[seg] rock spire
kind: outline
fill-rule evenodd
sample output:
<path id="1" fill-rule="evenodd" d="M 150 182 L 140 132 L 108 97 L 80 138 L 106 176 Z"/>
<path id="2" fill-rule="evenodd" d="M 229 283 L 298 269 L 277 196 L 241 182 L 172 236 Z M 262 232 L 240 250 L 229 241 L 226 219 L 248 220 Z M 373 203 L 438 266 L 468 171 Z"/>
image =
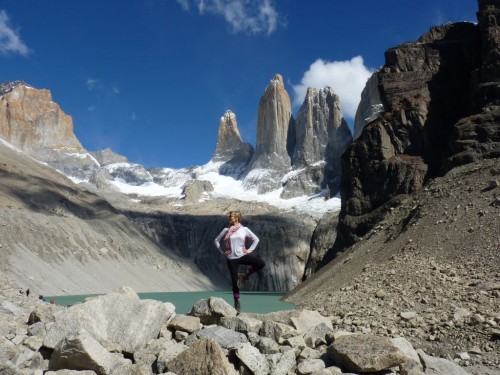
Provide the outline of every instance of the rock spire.
<path id="1" fill-rule="evenodd" d="M 331 186 L 335 195 L 340 181 L 340 156 L 351 142 L 352 138 L 350 131 L 342 115 L 340 100 L 331 87 L 325 87 L 319 90 L 312 88 L 308 88 L 306 96 L 297 116 L 295 124 L 295 146 L 293 151 L 292 162 L 293 168 L 300 171 L 295 174 L 293 178 L 286 182 L 282 198 L 289 198 L 301 195 L 318 193 L 320 189 L 324 188 L 335 179 L 335 187 Z"/>
<path id="2" fill-rule="evenodd" d="M 282 75 L 276 74 L 267 87 L 259 102 L 258 115 L 256 148 L 245 179 L 245 185 L 248 187 L 258 186 L 259 193 L 263 193 L 280 188 L 280 181 L 275 179 L 279 176 L 282 176 L 291 166 L 291 159 L 287 147 L 288 132 L 290 125 L 293 121 L 290 98 L 284 86 Z M 265 179 L 259 171 L 266 170 L 266 176 Z"/>
<path id="3" fill-rule="evenodd" d="M 227 110 L 220 120 L 219 125 L 217 142 L 214 154 L 212 160 L 215 162 L 225 162 L 219 169 L 220 174 L 231 175 L 239 176 L 244 169 L 248 164 L 254 152 L 253 146 L 247 143 L 243 143 L 237 124 L 236 116 L 231 110 Z"/>
<path id="4" fill-rule="evenodd" d="M 231 110 L 227 110 L 220 120 L 219 124 L 216 148 L 212 160 L 215 161 L 228 161 L 232 159 L 237 151 L 243 144 L 237 125 L 236 115 Z"/>

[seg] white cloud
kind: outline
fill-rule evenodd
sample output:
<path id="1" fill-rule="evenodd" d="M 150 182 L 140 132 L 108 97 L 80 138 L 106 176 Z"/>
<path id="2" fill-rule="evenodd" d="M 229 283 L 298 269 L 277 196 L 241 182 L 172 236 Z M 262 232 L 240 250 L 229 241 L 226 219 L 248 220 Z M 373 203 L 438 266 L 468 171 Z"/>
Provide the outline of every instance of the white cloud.
<path id="1" fill-rule="evenodd" d="M 189 4 L 189 0 L 177 0 L 177 1 L 185 11 L 188 11 L 190 9 Z"/>
<path id="2" fill-rule="evenodd" d="M 330 62 L 320 59 L 316 60 L 303 75 L 300 84 L 293 86 L 294 92 L 294 105 L 301 105 L 304 99 L 308 87 L 320 89 L 326 86 L 330 86 L 340 98 L 344 117 L 353 119 L 355 115 L 361 97 L 361 93 L 368 79 L 374 70 L 366 67 L 361 56 L 355 56 L 351 60 Z"/>
<path id="3" fill-rule="evenodd" d="M 272 0 L 176 0 L 182 7 L 186 11 L 190 9 L 190 2 L 194 3 L 200 14 L 213 14 L 223 16 L 226 22 L 230 24 L 234 32 L 245 32 L 251 34 L 255 34 L 263 32 L 269 35 L 275 31 L 279 22 L 279 14 L 274 8 Z"/>
<path id="4" fill-rule="evenodd" d="M 86 82 L 87 87 L 89 91 L 92 91 L 98 85 L 99 81 L 95 79 L 89 78 L 88 78 Z"/>
<path id="5" fill-rule="evenodd" d="M 121 91 L 118 85 L 114 84 L 109 84 L 101 80 L 92 78 L 88 78 L 86 82 L 86 85 L 89 92 L 94 92 L 97 94 L 104 94 L 108 96 L 110 96 L 117 95 L 121 93 Z"/>
<path id="6" fill-rule="evenodd" d="M 5 54 L 12 53 L 19 54 L 24 56 L 29 53 L 29 49 L 26 45 L 21 39 L 19 35 L 17 30 L 13 30 L 9 24 L 9 18 L 7 14 L 4 10 L 0 10 L 0 54 Z"/>

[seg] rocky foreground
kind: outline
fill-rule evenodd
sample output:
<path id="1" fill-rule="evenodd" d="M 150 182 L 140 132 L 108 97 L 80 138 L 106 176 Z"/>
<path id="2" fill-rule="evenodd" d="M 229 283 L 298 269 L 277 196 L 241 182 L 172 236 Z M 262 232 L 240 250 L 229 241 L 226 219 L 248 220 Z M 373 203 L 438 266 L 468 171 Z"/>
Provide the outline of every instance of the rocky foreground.
<path id="1" fill-rule="evenodd" d="M 356 334 L 338 329 L 336 321 L 309 310 L 295 310 L 264 314 L 239 314 L 221 298 L 212 298 L 198 301 L 188 315 L 176 314 L 174 304 L 150 300 L 140 300 L 132 289 L 123 287 L 105 295 L 68 307 L 52 305 L 21 293 L 18 288 L 4 280 L 0 294 L 0 374 L 70 375 L 111 374 L 155 374 L 166 373 L 171 375 L 236 374 L 276 375 L 301 374 L 327 375 L 332 374 L 361 374 L 452 375 L 469 374 L 463 368 L 451 361 L 426 354 L 421 348 L 415 348 L 403 337 L 390 338 L 372 334 Z"/>
<path id="2" fill-rule="evenodd" d="M 392 207 L 384 219 L 351 247 L 337 254 L 331 262 L 288 295 L 287 301 L 295 304 L 298 308 L 316 310 L 326 316 L 333 316 L 334 326 L 355 333 L 367 333 L 391 337 L 404 336 L 416 347 L 425 349 L 426 353 L 456 361 L 473 373 L 482 374 L 500 374 L 500 232 L 500 159 L 490 159 L 456 168 L 444 176 L 430 181 L 420 192 L 401 198 L 397 206 Z"/>

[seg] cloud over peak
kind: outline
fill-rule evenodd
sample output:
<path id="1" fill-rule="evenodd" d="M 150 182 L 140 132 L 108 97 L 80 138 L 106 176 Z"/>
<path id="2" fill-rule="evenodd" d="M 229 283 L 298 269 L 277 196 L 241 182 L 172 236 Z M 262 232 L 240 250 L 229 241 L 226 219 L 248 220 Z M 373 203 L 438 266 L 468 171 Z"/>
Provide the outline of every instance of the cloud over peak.
<path id="1" fill-rule="evenodd" d="M 343 115 L 348 118 L 353 119 L 361 98 L 361 93 L 365 86 L 366 82 L 374 70 L 366 67 L 361 56 L 355 56 L 351 60 L 341 61 L 325 61 L 321 59 L 317 59 L 304 74 L 299 84 L 293 86 L 294 94 L 294 105 L 301 105 L 305 97 L 308 87 L 320 89 L 326 86 L 332 87 L 339 97 L 341 102 Z"/>
<path id="2" fill-rule="evenodd" d="M 251 34 L 265 33 L 269 35 L 275 31 L 279 23 L 279 14 L 274 8 L 272 0 L 176 0 L 186 12 L 191 9 L 192 4 L 198 9 L 199 14 L 213 14 L 221 16 L 228 22 L 235 33 L 243 32 Z"/>
<path id="3" fill-rule="evenodd" d="M 19 54 L 25 56 L 29 53 L 29 49 L 26 45 L 21 39 L 17 30 L 12 29 L 9 23 L 9 17 L 4 10 L 0 10 L 0 54 Z"/>

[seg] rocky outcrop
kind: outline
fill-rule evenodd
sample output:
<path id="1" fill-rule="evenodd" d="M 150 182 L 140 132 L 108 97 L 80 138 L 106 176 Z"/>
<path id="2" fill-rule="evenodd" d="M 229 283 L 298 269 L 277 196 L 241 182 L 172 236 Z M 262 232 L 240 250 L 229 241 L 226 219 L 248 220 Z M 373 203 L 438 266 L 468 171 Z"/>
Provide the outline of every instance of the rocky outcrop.
<path id="1" fill-rule="evenodd" d="M 498 273 L 500 238 L 497 234 L 500 229 L 498 218 L 500 206 L 500 159 L 488 159 L 454 168 L 444 176 L 429 181 L 425 188 L 407 197 L 354 245 L 336 254 L 333 260 L 292 291 L 284 301 L 296 304 L 297 308 L 317 310 L 328 316 L 333 315 L 340 328 L 349 331 L 378 334 L 390 331 L 395 336 L 412 337 L 412 344 L 440 357 L 453 358 L 456 362 L 488 366 L 479 371 L 469 370 L 476 374 L 496 373 L 500 368 L 498 300 L 500 296 L 500 279 Z"/>
<path id="2" fill-rule="evenodd" d="M 132 353 L 145 346 L 149 341 L 158 337 L 158 333 L 163 325 L 174 315 L 175 307 L 169 303 L 163 303 L 153 300 L 141 300 L 135 292 L 130 287 L 121 287 L 103 297 L 94 298 L 84 303 L 74 305 L 55 316 L 55 323 L 48 329 L 43 341 L 43 345 L 48 348 L 53 349 L 67 336 L 83 330 L 99 341 L 109 341 L 119 346 L 123 351 Z"/>
<path id="3" fill-rule="evenodd" d="M 378 89 L 385 111 L 378 118 L 366 125 L 357 139 L 342 156 L 342 172 L 341 193 L 342 205 L 337 242 L 333 252 L 351 244 L 376 224 L 393 205 L 397 204 L 399 197 L 419 190 L 427 180 L 443 173 L 449 153 L 448 145 L 456 122 L 470 113 L 471 75 L 477 68 L 480 60 L 479 27 L 471 23 L 457 23 L 433 28 L 415 43 L 406 43 L 386 51 L 386 63 L 376 74 L 379 82 Z"/>
<path id="4" fill-rule="evenodd" d="M 487 158 L 500 157 L 500 52 L 500 5 L 498 1 L 486 0 L 479 0 L 478 20 L 481 40 L 481 64 L 472 74 L 472 84 L 470 98 L 472 115 L 461 119 L 454 125 L 450 143 L 450 155 L 446 166 L 449 170 L 455 166 Z"/>
<path id="5" fill-rule="evenodd" d="M 20 82 L 2 83 L 3 93 L 0 97 L 0 136 L 14 146 L 35 158 L 45 162 L 66 174 L 81 178 L 88 177 L 90 171 L 98 166 L 97 161 L 83 148 L 73 132 L 73 125 L 71 117 L 65 114 L 57 104 L 52 101 L 51 93 L 47 90 L 39 90 Z"/>
<path id="6" fill-rule="evenodd" d="M 245 176 L 244 181 L 244 185 L 248 188 L 253 188 L 258 187 L 258 193 L 264 193 L 281 188 L 281 177 L 291 168 L 291 161 L 287 145 L 287 140 L 290 124 L 293 120 L 291 109 L 291 102 L 288 94 L 284 87 L 282 75 L 276 74 L 267 87 L 259 102 L 256 145 L 255 151 Z"/>
<path id="7" fill-rule="evenodd" d="M 212 185 L 209 181 L 195 180 L 190 180 L 192 181 L 187 181 L 182 191 L 185 200 L 192 203 L 200 201 L 209 197 L 210 193 L 214 190 Z"/>
<path id="8" fill-rule="evenodd" d="M 140 301 L 131 289 L 125 288 L 68 308 L 60 307 L 49 309 L 46 303 L 17 293 L 15 288 L 7 291 L 4 285 L 1 290 L 3 305 L 7 305 L 6 297 L 12 300 L 9 309 L 0 309 L 0 326 L 5 333 L 0 341 L 0 372 L 7 374 L 91 374 L 108 375 L 127 374 L 220 375 L 252 374 L 261 375 L 366 373 L 376 372 L 393 374 L 464 375 L 469 373 L 458 365 L 448 360 L 427 355 L 421 348 L 415 349 L 405 337 L 391 338 L 387 335 L 355 334 L 340 330 L 331 318 L 322 316 L 316 311 L 288 311 L 266 314 L 239 314 L 221 298 L 216 304 L 225 308 L 207 312 L 214 315 L 209 321 L 230 319 L 235 323 L 233 329 L 214 324 L 202 325 L 197 317 L 175 314 L 173 305 L 150 300 Z M 27 320 L 32 310 L 45 310 L 43 318 L 34 323 Z M 257 332 L 245 330 L 247 321 L 259 322 Z M 207 305 L 206 300 L 200 300 L 197 305 Z M 229 316 L 219 316 L 222 310 Z M 112 313 L 116 305 L 117 314 Z"/>
<path id="9" fill-rule="evenodd" d="M 106 148 L 106 149 L 90 152 L 91 155 L 97 160 L 100 165 L 101 166 L 105 166 L 110 164 L 119 163 L 129 163 L 128 159 L 124 156 L 116 153 L 111 150 L 110 148 Z"/>
<path id="10" fill-rule="evenodd" d="M 373 121 L 381 115 L 385 110 L 381 99 L 379 90 L 378 71 L 375 71 L 368 80 L 361 94 L 361 100 L 358 106 L 355 117 L 354 130 L 353 137 L 355 141 L 360 136 L 365 125 Z"/>
<path id="11" fill-rule="evenodd" d="M 294 126 L 295 136 L 292 163 L 295 172 L 287 177 L 281 197 L 286 198 L 303 195 L 311 195 L 329 186 L 332 196 L 337 193 L 340 182 L 340 156 L 352 141 L 352 137 L 341 111 L 339 98 L 330 87 L 325 87 L 319 90 L 309 88 L 303 103 L 298 113 Z"/>
<path id="12" fill-rule="evenodd" d="M 111 180 L 120 180 L 130 185 L 137 186 L 150 182 L 153 182 L 154 178 L 149 171 L 145 169 L 142 165 L 122 162 L 123 163 L 117 163 L 109 164 L 103 167 L 107 172 Z"/>
<path id="13" fill-rule="evenodd" d="M 231 111 L 227 110 L 220 120 L 216 148 L 211 161 L 218 162 L 225 162 L 219 169 L 219 173 L 226 175 L 233 175 L 237 177 L 241 174 L 251 159 L 254 151 L 253 146 L 247 143 L 243 143 L 238 128 L 235 114 Z"/>

